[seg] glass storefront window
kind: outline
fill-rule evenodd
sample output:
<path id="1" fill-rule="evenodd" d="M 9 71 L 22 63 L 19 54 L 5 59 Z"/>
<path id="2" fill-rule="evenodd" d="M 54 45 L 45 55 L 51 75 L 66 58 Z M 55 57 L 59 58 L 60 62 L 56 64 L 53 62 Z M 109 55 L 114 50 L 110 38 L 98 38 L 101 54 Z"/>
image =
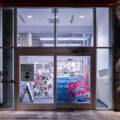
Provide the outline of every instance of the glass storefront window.
<path id="1" fill-rule="evenodd" d="M 19 8 L 17 14 L 17 46 L 20 47 L 49 47 L 54 46 L 54 38 L 56 33 L 56 45 L 59 46 L 75 46 L 79 47 L 81 46 L 86 47 L 84 46 L 91 47 L 93 46 L 93 9 L 88 9 L 82 8 L 76 9 L 78 8 L 70 9 L 45 9 L 31 9 Z M 57 30 L 55 34 L 55 29 L 54 27 L 56 21 L 56 26 L 55 26 Z M 55 17 L 55 12 L 56 12 L 56 16 Z M 53 19 L 56 17 L 56 20 Z"/>
<path id="2" fill-rule="evenodd" d="M 97 47 L 112 47 L 113 41 L 113 25 L 112 18 L 111 9 L 109 8 L 96 8 L 96 24 L 97 28 L 96 26 L 97 34 L 96 33 L 97 37 Z"/>
<path id="3" fill-rule="evenodd" d="M 1 46 L 0 51 L 0 108 L 10 108 L 10 109 L 14 108 L 14 49 L 11 47 L 14 47 L 14 36 L 13 32 L 14 24 L 14 20 L 13 8 L 3 8 L 1 9 L 0 10 L 0 48 Z"/>
<path id="4" fill-rule="evenodd" d="M 54 57 L 52 56 L 20 56 L 20 82 L 19 89 L 20 103 L 54 103 L 54 70 L 54 61 L 53 63 Z"/>
<path id="5" fill-rule="evenodd" d="M 14 108 L 14 83 L 10 81 L 14 81 L 14 71 L 13 73 L 14 69 L 14 57 L 13 59 L 14 54 L 14 50 L 12 49 L 3 49 L 1 50 L 0 51 L 0 82 L 1 80 L 0 85 L 0 99 L 1 99 L 0 103 L 1 101 L 0 106 L 2 108 Z"/>
<path id="6" fill-rule="evenodd" d="M 90 90 L 91 92 L 90 86 L 91 82 L 90 84 L 90 56 L 58 56 L 57 59 L 57 97 L 56 99 L 57 103 L 90 103 Z"/>
<path id="7" fill-rule="evenodd" d="M 14 45 L 14 15 L 13 8 L 4 9 L 3 7 L 2 12 L 2 46 L 5 47 L 13 47 Z"/>
<path id="8" fill-rule="evenodd" d="M 14 80 L 14 49 L 15 50 L 17 57 L 20 56 L 18 61 L 15 64 L 20 62 L 18 71 L 19 71 L 19 88 L 19 92 L 15 97 L 19 96 L 19 101 L 18 106 L 28 104 L 43 104 L 64 103 L 81 103 L 85 105 L 84 103 L 88 103 L 89 105 L 94 106 L 93 100 L 94 92 L 93 94 L 94 89 L 91 88 L 92 84 L 95 80 L 91 75 L 91 64 L 92 63 L 90 55 L 97 55 L 97 64 L 93 68 L 97 67 L 95 74 L 96 74 L 96 108 L 108 109 L 112 107 L 112 71 L 112 51 L 113 37 L 112 20 L 112 16 L 110 8 L 104 8 L 100 7 L 95 9 L 91 8 L 17 8 L 17 32 L 17 47 L 14 47 L 14 20 L 13 9 L 9 8 L 0 9 L 0 72 L 3 72 L 7 75 L 2 77 L 5 83 L 0 82 L 0 108 L 14 108 L 14 83 L 9 83 L 9 80 Z M 39 47 L 35 51 L 42 53 L 42 56 L 34 56 L 34 52 L 30 52 L 34 49 L 33 47 Z M 87 48 L 80 52 L 77 47 L 92 47 L 96 49 L 90 48 L 90 53 Z M 94 28 L 94 14 L 92 13 L 96 13 L 96 34 Z M 24 51 L 29 49 L 27 48 L 22 49 L 22 47 L 31 47 L 24 55 Z M 74 51 L 77 51 L 77 49 L 81 56 L 75 53 L 76 56 L 73 55 Z M 96 37 L 96 46 L 94 46 L 94 33 Z M 59 56 L 64 54 L 70 56 Z M 46 47 L 44 50 L 40 47 Z M 64 46 L 66 51 L 62 50 Z M 27 57 L 26 53 L 28 52 L 29 54 Z M 54 77 L 56 74 L 56 77 L 54 81 Z M 96 12 L 92 11 L 96 9 Z M 56 98 L 53 98 L 55 94 Z M 48 47 L 52 47 L 52 49 Z M 54 86 L 54 82 L 56 83 Z M 55 87 L 56 89 L 54 93 Z"/>
<path id="9" fill-rule="evenodd" d="M 54 14 L 53 9 L 44 9 L 46 8 L 40 9 L 36 9 L 21 8 L 17 9 L 17 46 L 20 47 L 45 47 L 50 46 L 48 47 L 54 46 Z"/>
<path id="10" fill-rule="evenodd" d="M 56 30 L 57 28 L 56 35 L 57 39 L 56 42 L 57 46 L 61 46 L 62 47 L 66 46 L 66 47 L 70 46 L 85 47 L 92 47 L 93 45 L 93 9 L 85 8 L 71 8 L 67 9 L 61 8 L 60 9 L 56 9 Z"/>
<path id="11" fill-rule="evenodd" d="M 113 94 L 112 90 L 113 92 L 112 81 L 113 76 L 112 71 L 113 71 L 112 68 L 113 68 L 112 63 L 113 62 L 112 59 L 112 50 L 108 49 L 97 49 L 97 64 L 96 79 L 96 108 L 103 108 L 101 109 L 106 108 L 104 109 L 110 108 L 108 109 L 112 108 L 112 102 L 113 100 L 112 99 L 113 97 L 112 92 Z"/>

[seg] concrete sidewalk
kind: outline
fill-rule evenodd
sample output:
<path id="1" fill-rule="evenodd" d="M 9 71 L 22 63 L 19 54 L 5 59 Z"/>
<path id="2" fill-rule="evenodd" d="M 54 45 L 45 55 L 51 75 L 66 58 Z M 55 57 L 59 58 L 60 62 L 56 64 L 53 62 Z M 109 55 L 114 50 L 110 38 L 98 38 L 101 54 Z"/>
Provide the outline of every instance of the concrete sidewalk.
<path id="1" fill-rule="evenodd" d="M 85 111 L 0 111 L 0 120 L 120 120 L 120 112 L 108 111 L 95 111 L 87 110 Z"/>

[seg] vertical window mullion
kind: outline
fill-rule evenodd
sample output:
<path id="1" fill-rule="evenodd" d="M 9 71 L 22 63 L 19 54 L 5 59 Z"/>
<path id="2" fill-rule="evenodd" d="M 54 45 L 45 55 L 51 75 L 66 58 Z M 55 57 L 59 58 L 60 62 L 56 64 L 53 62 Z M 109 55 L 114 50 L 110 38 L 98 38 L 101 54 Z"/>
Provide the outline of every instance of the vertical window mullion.
<path id="1" fill-rule="evenodd" d="M 94 24 L 93 22 L 94 28 L 94 43 L 93 41 L 94 45 L 93 45 L 96 49 L 96 40 L 97 42 L 96 35 L 96 31 L 97 33 L 96 29 L 97 31 L 96 26 L 97 28 L 96 23 L 96 8 L 93 8 L 93 13 L 94 21 L 93 19 Z"/>
<path id="2" fill-rule="evenodd" d="M 17 8 L 14 8 L 14 46 L 16 49 L 17 43 Z"/>
<path id="3" fill-rule="evenodd" d="M 93 31 L 94 35 L 94 40 L 93 42 L 94 46 L 93 44 L 94 50 L 94 63 L 96 67 L 96 41 L 97 41 L 96 34 L 96 8 L 93 8 L 93 17 L 95 18 L 93 18 L 94 32 Z M 94 84 L 94 90 L 95 88 L 94 93 L 94 109 L 96 109 L 96 68 L 95 66 L 94 68 L 94 74 L 95 72 L 94 77 L 94 81 L 95 79 Z"/>
<path id="4" fill-rule="evenodd" d="M 56 8 L 54 8 L 54 45 L 56 48 Z"/>

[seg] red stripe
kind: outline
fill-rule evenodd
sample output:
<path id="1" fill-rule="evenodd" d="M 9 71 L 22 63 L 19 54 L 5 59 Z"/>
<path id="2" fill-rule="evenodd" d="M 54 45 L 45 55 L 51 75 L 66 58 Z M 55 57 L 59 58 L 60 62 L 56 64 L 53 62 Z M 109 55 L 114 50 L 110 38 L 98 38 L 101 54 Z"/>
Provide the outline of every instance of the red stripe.
<path id="1" fill-rule="evenodd" d="M 53 5 L 51 6 L 56 5 L 61 6 L 59 5 L 66 6 L 112 6 L 117 5 L 115 3 L 103 4 L 85 4 L 73 3 L 69 4 L 71 3 L 10 3 L 8 4 L 0 3 L 0 6 L 23 6 L 21 5 L 25 6 L 23 5 L 27 6 L 31 6 L 29 5 L 34 6 L 40 6 L 45 5 L 43 6 L 48 5 Z"/>

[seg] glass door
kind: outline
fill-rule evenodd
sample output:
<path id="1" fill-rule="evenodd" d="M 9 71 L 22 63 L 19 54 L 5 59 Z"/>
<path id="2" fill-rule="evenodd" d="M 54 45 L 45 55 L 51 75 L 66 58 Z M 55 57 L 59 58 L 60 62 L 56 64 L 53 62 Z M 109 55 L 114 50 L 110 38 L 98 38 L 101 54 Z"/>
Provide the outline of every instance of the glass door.
<path id="1" fill-rule="evenodd" d="M 18 74 L 19 84 L 17 87 L 18 92 L 17 93 L 19 94 L 17 104 L 17 109 L 22 110 L 46 110 L 67 109 L 93 109 L 93 90 L 94 84 L 93 77 L 91 69 L 92 69 L 92 56 L 90 55 L 74 55 L 76 56 L 70 55 L 66 55 L 62 56 L 56 55 L 50 56 L 36 55 L 18 55 L 19 63 L 18 70 L 19 70 Z"/>
<path id="2" fill-rule="evenodd" d="M 36 56 L 23 55 L 19 56 L 19 93 L 18 91 L 19 95 L 18 109 L 31 110 L 49 110 L 49 107 L 51 111 L 52 110 L 54 109 L 54 56 Z"/>
<path id="3" fill-rule="evenodd" d="M 57 108 L 60 109 L 91 109 L 93 106 L 93 82 L 91 74 L 91 56 L 57 56 L 57 77 L 56 86 L 57 84 L 56 91 L 57 95 L 56 96 Z"/>

